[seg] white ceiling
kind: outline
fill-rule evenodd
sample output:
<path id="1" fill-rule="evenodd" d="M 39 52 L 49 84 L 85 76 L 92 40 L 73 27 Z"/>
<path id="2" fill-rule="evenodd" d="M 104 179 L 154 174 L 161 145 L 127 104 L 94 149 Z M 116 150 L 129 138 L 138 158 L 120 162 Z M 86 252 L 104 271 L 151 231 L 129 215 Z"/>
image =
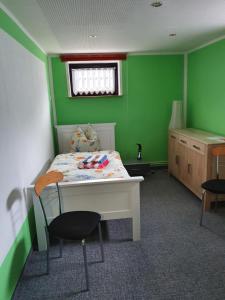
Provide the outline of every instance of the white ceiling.
<path id="1" fill-rule="evenodd" d="M 183 52 L 194 48 L 213 39 L 217 38 L 225 34 L 225 0 L 162 0 L 163 6 L 158 8 L 154 8 L 150 5 L 154 0 L 0 0 L 6 9 L 20 22 L 43 49 L 48 53 L 117 52 Z M 177 33 L 177 37 L 169 37 L 169 33 Z M 96 35 L 96 38 L 90 38 L 89 35 Z"/>

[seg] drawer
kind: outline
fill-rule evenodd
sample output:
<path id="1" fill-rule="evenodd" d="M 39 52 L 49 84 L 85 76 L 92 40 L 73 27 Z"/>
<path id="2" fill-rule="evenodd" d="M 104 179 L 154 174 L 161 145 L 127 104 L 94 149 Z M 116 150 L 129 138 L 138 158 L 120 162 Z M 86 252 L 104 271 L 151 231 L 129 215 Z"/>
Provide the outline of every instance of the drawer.
<path id="1" fill-rule="evenodd" d="M 169 138 L 172 140 L 178 140 L 178 135 L 174 133 L 169 133 Z"/>
<path id="2" fill-rule="evenodd" d="M 206 152 L 206 145 L 202 143 L 195 140 L 191 140 L 190 143 L 190 147 L 191 149 L 203 154 Z"/>
<path id="3" fill-rule="evenodd" d="M 190 139 L 189 138 L 185 136 L 179 135 L 179 143 L 180 143 L 185 146 L 189 146 L 190 142 Z"/>

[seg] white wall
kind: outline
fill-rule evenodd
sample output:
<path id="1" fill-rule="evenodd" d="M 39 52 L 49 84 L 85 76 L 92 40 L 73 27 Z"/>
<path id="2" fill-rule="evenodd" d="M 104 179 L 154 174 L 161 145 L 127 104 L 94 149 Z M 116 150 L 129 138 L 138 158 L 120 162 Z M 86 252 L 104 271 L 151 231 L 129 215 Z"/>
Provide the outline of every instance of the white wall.
<path id="1" fill-rule="evenodd" d="M 26 188 L 35 178 L 44 165 L 53 155 L 53 146 L 50 121 L 50 112 L 47 85 L 46 72 L 44 63 L 32 54 L 4 31 L 0 31 L 0 175 L 0 235 L 1 239 L 0 246 L 0 265 L 8 252 L 15 239 L 18 232 L 27 215 L 27 211 L 31 204 L 31 199 L 27 199 L 26 194 Z"/>

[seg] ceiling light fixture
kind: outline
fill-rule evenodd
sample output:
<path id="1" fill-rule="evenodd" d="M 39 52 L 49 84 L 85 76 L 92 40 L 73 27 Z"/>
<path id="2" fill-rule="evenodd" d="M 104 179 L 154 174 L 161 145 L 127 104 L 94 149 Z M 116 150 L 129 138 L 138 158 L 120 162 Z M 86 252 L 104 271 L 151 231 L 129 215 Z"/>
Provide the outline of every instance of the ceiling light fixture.
<path id="1" fill-rule="evenodd" d="M 152 2 L 151 5 L 152 6 L 156 8 L 157 7 L 163 6 L 161 5 L 163 4 L 162 1 L 156 0 Z"/>
<path id="2" fill-rule="evenodd" d="M 88 38 L 96 38 L 97 36 L 93 34 L 88 36 L 90 37 Z"/>

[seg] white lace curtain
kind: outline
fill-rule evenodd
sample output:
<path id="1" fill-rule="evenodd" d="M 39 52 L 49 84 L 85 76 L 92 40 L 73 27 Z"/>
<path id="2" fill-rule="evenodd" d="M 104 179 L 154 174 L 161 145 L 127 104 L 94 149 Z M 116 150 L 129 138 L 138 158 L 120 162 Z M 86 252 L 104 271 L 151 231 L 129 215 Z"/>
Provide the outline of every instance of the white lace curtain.
<path id="1" fill-rule="evenodd" d="M 76 95 L 100 94 L 113 94 L 115 91 L 115 69 L 116 68 L 113 67 L 109 68 L 90 68 L 74 69 L 72 70 L 73 92 Z"/>

